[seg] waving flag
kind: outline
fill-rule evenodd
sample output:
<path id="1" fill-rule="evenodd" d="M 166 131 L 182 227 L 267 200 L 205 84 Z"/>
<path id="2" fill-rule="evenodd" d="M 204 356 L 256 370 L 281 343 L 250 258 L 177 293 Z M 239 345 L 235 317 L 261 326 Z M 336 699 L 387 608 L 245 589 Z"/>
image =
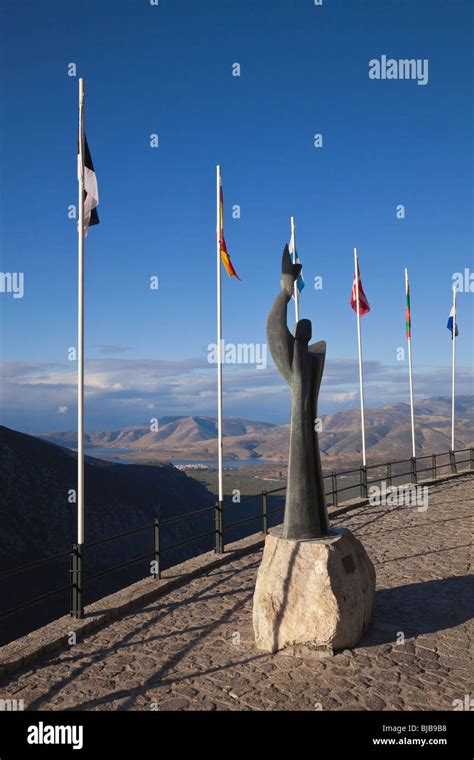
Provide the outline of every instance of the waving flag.
<path id="1" fill-rule="evenodd" d="M 360 316 L 367 314 L 371 309 L 363 289 L 361 280 L 360 276 L 360 272 L 358 262 L 357 264 L 358 283 L 359 301 L 359 310 Z M 350 304 L 353 310 L 357 313 L 357 283 L 355 274 L 354 272 L 354 276 L 352 290 Z"/>
<path id="2" fill-rule="evenodd" d="M 450 314 L 448 320 L 447 327 L 451 332 L 451 339 L 455 336 L 457 337 L 459 333 L 457 319 L 456 309 L 454 304 L 451 309 Z"/>
<path id="3" fill-rule="evenodd" d="M 82 158 L 78 147 L 78 178 L 80 182 L 82 176 L 81 172 L 83 171 L 84 183 L 84 235 L 87 236 L 89 226 L 95 225 L 100 223 L 97 211 L 97 207 L 99 203 L 98 184 L 86 136 L 83 134 L 84 155 Z M 79 128 L 82 130 L 82 123 Z"/>
<path id="4" fill-rule="evenodd" d="M 220 245 L 220 253 L 222 262 L 229 277 L 235 276 L 239 281 L 240 278 L 235 271 L 228 252 L 224 236 L 224 204 L 223 195 L 222 182 L 220 179 L 219 200 L 219 223 L 218 238 Z"/>
<path id="5" fill-rule="evenodd" d="M 405 312 L 406 320 L 406 336 L 409 341 L 411 338 L 411 321 L 410 298 L 410 290 L 408 282 L 407 278 L 406 285 L 406 308 Z"/>
<path id="6" fill-rule="evenodd" d="M 99 219 L 96 207 L 98 206 L 99 201 L 98 186 L 97 179 L 94 168 L 86 136 L 84 134 L 84 221 L 85 233 L 87 234 L 88 227 L 94 225 L 99 224 Z"/>

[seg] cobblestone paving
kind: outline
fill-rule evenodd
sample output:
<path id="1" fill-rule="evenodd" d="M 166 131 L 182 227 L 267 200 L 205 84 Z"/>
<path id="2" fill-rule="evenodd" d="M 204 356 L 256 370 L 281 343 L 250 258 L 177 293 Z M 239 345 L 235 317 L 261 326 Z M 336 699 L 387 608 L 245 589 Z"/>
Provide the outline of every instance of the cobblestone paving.
<path id="1" fill-rule="evenodd" d="M 195 580 L 140 610 L 115 622 L 80 643 L 20 673 L 1 686 L 1 697 L 24 699 L 26 709 L 143 710 L 354 710 L 376 710 L 453 709 L 453 701 L 474 694 L 472 679 L 472 616 L 473 584 L 469 579 L 474 506 L 474 480 L 469 476 L 430 487 L 428 511 L 418 511 L 416 507 L 362 507 L 333 521 L 335 525 L 349 527 L 363 542 L 377 569 L 377 589 L 375 622 L 367 637 L 357 648 L 320 661 L 262 654 L 253 647 L 251 622 L 252 596 L 261 553 L 257 550 Z"/>

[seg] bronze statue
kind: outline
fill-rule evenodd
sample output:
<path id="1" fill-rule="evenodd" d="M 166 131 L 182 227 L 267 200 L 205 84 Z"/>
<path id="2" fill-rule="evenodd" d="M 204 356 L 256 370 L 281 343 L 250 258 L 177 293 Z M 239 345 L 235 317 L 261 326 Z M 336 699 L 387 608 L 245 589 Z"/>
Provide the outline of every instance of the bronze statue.
<path id="1" fill-rule="evenodd" d="M 282 263 L 281 291 L 275 300 L 267 321 L 267 340 L 274 362 L 289 385 L 291 393 L 291 420 L 287 486 L 283 532 L 282 537 L 288 539 L 310 539 L 319 538 L 329 533 L 329 526 L 316 425 L 317 415 L 317 401 L 325 362 L 326 342 L 322 341 L 308 345 L 312 335 L 312 321 L 305 319 L 299 320 L 293 337 L 287 326 L 287 306 L 294 293 L 294 284 L 301 270 L 301 264 L 292 264 L 288 246 L 284 247 Z"/>

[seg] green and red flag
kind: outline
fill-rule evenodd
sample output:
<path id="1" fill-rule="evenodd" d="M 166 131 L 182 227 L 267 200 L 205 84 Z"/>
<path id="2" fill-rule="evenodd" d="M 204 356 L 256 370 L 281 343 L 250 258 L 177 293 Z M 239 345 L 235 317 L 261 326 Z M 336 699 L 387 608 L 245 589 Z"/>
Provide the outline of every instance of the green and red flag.
<path id="1" fill-rule="evenodd" d="M 406 307 L 405 311 L 406 323 L 406 336 L 409 341 L 411 338 L 411 321 L 410 298 L 410 291 L 408 279 L 407 275 L 406 282 Z"/>

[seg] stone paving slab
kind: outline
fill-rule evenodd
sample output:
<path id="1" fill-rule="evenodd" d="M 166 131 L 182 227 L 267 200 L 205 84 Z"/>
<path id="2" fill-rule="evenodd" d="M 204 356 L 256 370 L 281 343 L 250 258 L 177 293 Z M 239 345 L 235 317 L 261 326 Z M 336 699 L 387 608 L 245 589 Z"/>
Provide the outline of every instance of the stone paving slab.
<path id="1" fill-rule="evenodd" d="M 68 646 L 70 638 L 74 635 L 76 641 L 136 608 L 140 608 L 158 597 L 165 595 L 181 584 L 188 583 L 191 578 L 207 574 L 215 567 L 227 564 L 235 558 L 242 556 L 263 545 L 263 534 L 256 534 L 230 544 L 226 553 L 218 556 L 212 551 L 199 555 L 163 571 L 161 580 L 150 576 L 86 606 L 84 617 L 80 619 L 74 619 L 68 614 L 0 647 L 0 679 L 13 673 L 43 657 L 44 655 Z"/>
<path id="2" fill-rule="evenodd" d="M 321 661 L 260 653 L 254 647 L 251 614 L 256 572 L 262 555 L 259 541 L 247 552 L 192 578 L 138 610 L 134 610 L 66 650 L 43 659 L 0 683 L 0 698 L 24 699 L 25 709 L 70 710 L 402 710 L 428 709 L 453 710 L 453 701 L 474 695 L 473 683 L 472 618 L 474 592 L 471 573 L 474 505 L 474 481 L 471 475 L 429 487 L 429 509 L 420 512 L 416 506 L 366 506 L 332 520 L 334 525 L 349 527 L 364 544 L 375 566 L 378 577 L 374 626 L 358 647 Z"/>

